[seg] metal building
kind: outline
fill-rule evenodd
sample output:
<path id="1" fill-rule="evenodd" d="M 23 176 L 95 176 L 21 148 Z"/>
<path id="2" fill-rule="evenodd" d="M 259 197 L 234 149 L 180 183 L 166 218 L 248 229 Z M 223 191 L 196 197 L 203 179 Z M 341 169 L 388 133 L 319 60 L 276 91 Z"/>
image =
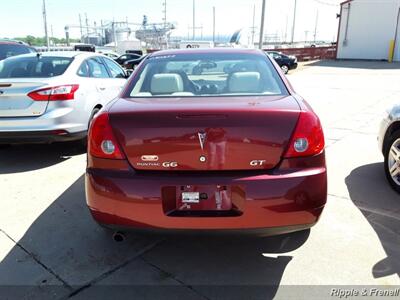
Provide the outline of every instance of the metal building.
<path id="1" fill-rule="evenodd" d="M 341 3 L 341 7 L 337 47 L 337 59 L 360 59 L 383 60 L 389 60 L 400 61 L 400 0 L 349 0 Z"/>

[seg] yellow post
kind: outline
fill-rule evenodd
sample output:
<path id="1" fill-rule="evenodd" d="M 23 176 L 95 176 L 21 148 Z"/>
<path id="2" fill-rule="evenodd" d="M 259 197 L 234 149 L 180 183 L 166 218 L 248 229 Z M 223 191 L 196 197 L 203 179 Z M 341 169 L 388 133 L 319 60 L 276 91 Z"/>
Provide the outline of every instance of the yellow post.
<path id="1" fill-rule="evenodd" d="M 389 53 L 388 62 L 390 62 L 390 64 L 393 60 L 394 56 L 395 42 L 394 40 L 390 40 L 389 47 Z"/>

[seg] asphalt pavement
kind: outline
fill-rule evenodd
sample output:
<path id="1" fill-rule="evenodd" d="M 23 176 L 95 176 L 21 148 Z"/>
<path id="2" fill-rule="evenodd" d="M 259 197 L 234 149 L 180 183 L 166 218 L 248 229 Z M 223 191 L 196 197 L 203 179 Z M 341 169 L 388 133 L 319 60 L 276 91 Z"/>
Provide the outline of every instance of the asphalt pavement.
<path id="1" fill-rule="evenodd" d="M 91 218 L 85 204 L 84 179 L 86 156 L 77 143 L 14 146 L 0 150 L 0 299 L 118 299 L 124 297 L 131 299 L 321 299 L 329 298 L 330 285 L 400 285 L 400 196 L 392 191 L 385 179 L 383 171 L 383 159 L 376 142 L 378 126 L 386 106 L 395 101 L 400 102 L 400 65 L 382 62 L 326 61 L 309 63 L 288 76 L 295 89 L 311 104 L 320 116 L 326 134 L 329 192 L 328 203 L 319 223 L 309 231 L 269 238 L 249 237 L 166 236 L 138 234 L 129 234 L 124 242 L 114 242 L 109 232 L 97 226 Z"/>

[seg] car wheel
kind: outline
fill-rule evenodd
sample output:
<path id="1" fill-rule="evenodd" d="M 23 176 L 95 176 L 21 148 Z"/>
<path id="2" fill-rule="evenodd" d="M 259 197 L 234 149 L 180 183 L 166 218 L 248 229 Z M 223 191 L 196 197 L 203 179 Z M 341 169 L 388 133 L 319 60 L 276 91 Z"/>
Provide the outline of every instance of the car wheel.
<path id="1" fill-rule="evenodd" d="M 400 193 L 400 131 L 396 131 L 393 135 L 389 140 L 386 145 L 384 154 L 385 158 L 384 166 L 387 179 L 394 190 Z"/>
<path id="2" fill-rule="evenodd" d="M 289 70 L 289 67 L 286 65 L 282 65 L 281 68 L 284 73 L 284 74 L 288 74 Z"/>

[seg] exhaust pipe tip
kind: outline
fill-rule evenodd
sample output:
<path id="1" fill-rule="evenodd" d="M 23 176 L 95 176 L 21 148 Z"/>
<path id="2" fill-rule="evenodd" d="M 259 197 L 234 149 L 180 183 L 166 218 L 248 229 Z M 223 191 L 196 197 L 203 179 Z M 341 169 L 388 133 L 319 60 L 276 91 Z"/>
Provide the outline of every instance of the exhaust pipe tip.
<path id="1" fill-rule="evenodd" d="M 122 232 L 116 231 L 118 232 L 114 232 L 112 237 L 115 242 L 121 242 L 125 241 L 126 238 L 124 233 Z"/>

